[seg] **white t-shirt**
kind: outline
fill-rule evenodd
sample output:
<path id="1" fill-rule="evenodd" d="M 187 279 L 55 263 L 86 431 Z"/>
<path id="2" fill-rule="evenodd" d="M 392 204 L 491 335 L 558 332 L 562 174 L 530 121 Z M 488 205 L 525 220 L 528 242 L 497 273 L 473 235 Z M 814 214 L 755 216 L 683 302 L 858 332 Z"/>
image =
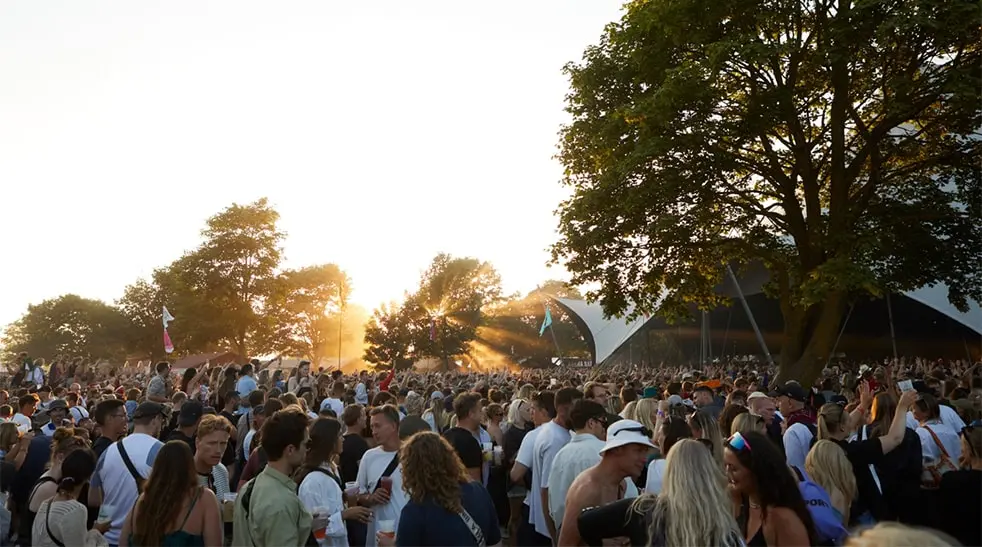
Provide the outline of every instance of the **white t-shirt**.
<path id="1" fill-rule="evenodd" d="M 356 403 L 363 405 L 367 405 L 369 401 L 369 397 L 366 386 L 363 382 L 359 382 L 355 388 L 355 399 Z"/>
<path id="2" fill-rule="evenodd" d="M 663 478 L 666 468 L 667 459 L 655 459 L 648 466 L 646 478 L 645 491 L 657 495 L 661 493 L 663 482 Z"/>
<path id="3" fill-rule="evenodd" d="M 516 457 L 516 463 L 520 463 L 529 470 L 526 472 L 531 472 L 533 464 L 533 455 L 536 436 L 541 430 L 541 426 L 528 432 L 523 439 Z M 536 506 L 538 496 L 533 497 L 531 488 L 527 492 L 523 503 L 531 508 Z"/>
<path id="4" fill-rule="evenodd" d="M 101 488 L 103 496 L 103 506 L 112 506 L 111 518 L 112 524 L 110 530 L 104 536 L 108 543 L 115 545 L 119 544 L 119 536 L 126 517 L 138 497 L 136 482 L 124 463 L 118 449 L 117 443 L 113 443 L 101 454 L 91 481 L 92 488 Z M 157 454 L 163 443 L 152 436 L 140 433 L 135 433 L 126 437 L 122 441 L 129 457 L 137 471 L 144 479 L 148 478 Z"/>
<path id="5" fill-rule="evenodd" d="M 83 406 L 76 405 L 68 409 L 76 425 L 82 420 L 90 417 L 89 413 Z"/>
<path id="6" fill-rule="evenodd" d="M 251 454 L 251 443 L 255 435 L 257 430 L 251 428 L 246 435 L 242 443 L 244 454 L 247 460 Z"/>
<path id="7" fill-rule="evenodd" d="M 18 426 L 18 430 L 22 433 L 26 433 L 32 429 L 32 419 L 18 412 L 9 420 L 14 423 Z"/>
<path id="8" fill-rule="evenodd" d="M 391 475 L 392 485 L 389 503 L 370 507 L 373 513 L 372 519 L 369 523 L 366 539 L 366 547 L 376 547 L 376 541 L 375 536 L 377 525 L 380 520 L 393 520 L 397 530 L 402 509 L 408 503 L 408 499 L 402 487 L 401 466 L 397 466 Z M 394 457 L 398 457 L 398 452 L 386 452 L 380 447 L 376 447 L 365 452 L 360 463 L 357 478 L 360 492 L 366 494 L 373 492 L 379 479 Z"/>
<path id="9" fill-rule="evenodd" d="M 551 471 L 553 461 L 556 455 L 571 439 L 571 432 L 564 427 L 551 421 L 539 427 L 543 430 L 536 437 L 533 455 L 532 478 L 534 507 L 530 505 L 532 519 L 536 532 L 547 537 L 551 537 L 541 505 L 541 489 L 548 488 L 548 478 Z"/>

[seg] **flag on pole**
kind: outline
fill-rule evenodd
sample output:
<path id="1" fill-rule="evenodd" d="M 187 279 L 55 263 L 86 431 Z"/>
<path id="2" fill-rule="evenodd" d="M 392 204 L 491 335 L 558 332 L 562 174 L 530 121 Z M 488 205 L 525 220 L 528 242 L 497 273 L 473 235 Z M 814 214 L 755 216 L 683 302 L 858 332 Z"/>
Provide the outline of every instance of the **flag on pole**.
<path id="1" fill-rule="evenodd" d="M 436 339 L 436 320 L 435 318 L 431 318 L 430 333 L 430 341 L 435 341 Z"/>
<path id="2" fill-rule="evenodd" d="M 164 346 L 165 352 L 169 354 L 174 351 L 174 347 L 167 330 L 168 324 L 176 319 L 170 314 L 165 305 L 162 310 L 163 335 Z"/>
<path id="3" fill-rule="evenodd" d="M 551 312 L 547 304 L 545 307 L 545 316 L 542 324 L 540 328 L 540 338 L 546 330 L 551 327 L 552 323 L 552 319 Z"/>

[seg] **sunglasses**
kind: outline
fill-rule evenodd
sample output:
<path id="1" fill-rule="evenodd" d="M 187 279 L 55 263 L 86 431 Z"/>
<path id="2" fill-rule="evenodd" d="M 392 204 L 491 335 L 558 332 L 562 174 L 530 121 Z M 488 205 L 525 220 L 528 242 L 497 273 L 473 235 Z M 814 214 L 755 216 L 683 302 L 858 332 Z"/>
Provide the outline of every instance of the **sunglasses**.
<path id="1" fill-rule="evenodd" d="M 641 426 L 643 427 L 634 427 L 621 429 L 613 433 L 613 437 L 618 434 L 626 432 L 632 432 L 639 433 L 645 437 L 648 438 L 652 437 L 652 432 L 648 428 Z"/>
<path id="2" fill-rule="evenodd" d="M 737 451 L 744 451 L 742 450 L 752 451 L 751 447 L 747 440 L 743 437 L 741 433 L 737 432 L 727 439 L 727 445 Z"/>

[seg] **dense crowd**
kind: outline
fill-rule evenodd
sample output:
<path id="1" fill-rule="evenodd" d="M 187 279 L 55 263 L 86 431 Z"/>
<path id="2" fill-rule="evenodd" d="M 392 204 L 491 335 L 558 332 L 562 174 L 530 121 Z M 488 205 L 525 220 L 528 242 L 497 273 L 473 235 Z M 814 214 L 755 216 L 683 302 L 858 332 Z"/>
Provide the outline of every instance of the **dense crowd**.
<path id="1" fill-rule="evenodd" d="M 313 369 L 306 361 L 287 371 L 279 360 L 173 371 L 167 362 L 105 370 L 79 360 L 56 359 L 50 365 L 22 354 L 0 381 L 0 545 L 76 546 L 109 545 L 305 546 L 514 545 L 752 545 L 981 545 L 982 500 L 982 383 L 979 366 L 962 361 L 896 360 L 879 364 L 832 362 L 809 390 L 794 381 L 775 383 L 775 368 L 755 361 L 722 362 L 696 368 L 617 366 L 488 372 L 363 371 L 353 374 Z"/>

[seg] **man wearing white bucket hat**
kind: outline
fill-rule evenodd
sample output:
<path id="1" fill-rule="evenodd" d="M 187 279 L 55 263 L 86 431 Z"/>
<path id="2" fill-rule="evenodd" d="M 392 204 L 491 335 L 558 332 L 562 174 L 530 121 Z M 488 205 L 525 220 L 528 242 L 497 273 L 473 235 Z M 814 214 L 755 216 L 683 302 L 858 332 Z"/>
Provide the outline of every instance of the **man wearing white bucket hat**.
<path id="1" fill-rule="evenodd" d="M 651 443 L 652 432 L 638 422 L 631 420 L 620 420 L 610 425 L 607 430 L 606 442 L 600 453 L 602 458 L 600 462 L 582 473 L 574 480 L 567 493 L 565 511 L 563 522 L 568 523 L 561 528 L 558 545 L 581 545 L 580 529 L 575 524 L 580 513 L 585 508 L 605 505 L 625 498 L 628 491 L 627 480 L 639 477 L 647 462 L 648 453 L 656 447 Z"/>

